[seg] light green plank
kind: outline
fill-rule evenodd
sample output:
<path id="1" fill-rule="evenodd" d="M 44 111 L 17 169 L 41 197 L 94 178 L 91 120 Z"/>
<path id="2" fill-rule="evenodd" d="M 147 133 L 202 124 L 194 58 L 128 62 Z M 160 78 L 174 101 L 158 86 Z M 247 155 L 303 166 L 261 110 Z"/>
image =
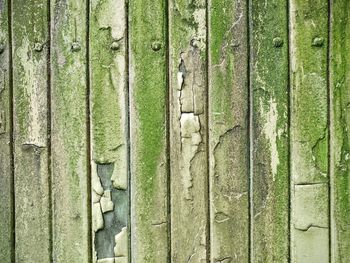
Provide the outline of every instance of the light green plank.
<path id="1" fill-rule="evenodd" d="M 131 163 L 131 247 L 132 262 L 139 263 L 157 262 L 161 263 L 168 262 L 168 246 L 167 241 L 168 237 L 167 194 L 167 172 L 168 168 L 167 135 L 166 109 L 167 97 L 166 21 L 166 2 L 162 0 L 151 1 L 140 0 L 129 2 L 129 10 L 130 68 L 130 101 Z"/>
<path id="2" fill-rule="evenodd" d="M 247 18 L 247 5 L 245 1 L 230 1 L 212 0 L 209 5 L 209 17 L 210 21 L 209 34 L 210 38 L 209 51 L 209 107 L 210 147 L 210 203 L 211 217 L 210 221 L 211 237 L 211 262 L 248 262 L 249 256 L 249 183 L 249 171 L 248 167 L 249 159 L 248 118 L 248 99 Z"/>
<path id="3" fill-rule="evenodd" d="M 13 75 L 14 97 L 14 136 L 15 144 L 14 151 L 15 173 L 15 190 L 16 262 L 50 262 L 50 255 L 49 188 L 47 126 L 47 68 L 48 46 L 48 2 L 44 0 L 34 0 L 30 1 L 20 0 L 12 0 L 13 15 L 12 19 L 13 45 Z"/>
<path id="4" fill-rule="evenodd" d="M 86 96 L 87 92 L 86 85 L 86 1 L 81 0 L 51 1 L 51 35 L 52 39 L 51 50 L 51 80 L 52 84 L 51 101 L 51 115 L 52 169 L 53 227 L 53 262 L 88 262 L 91 254 L 89 249 L 88 190 L 87 155 L 87 140 L 86 129 L 87 109 Z"/>
<path id="5" fill-rule="evenodd" d="M 9 74 L 10 70 L 9 66 L 9 36 L 8 27 L 9 29 L 8 5 L 8 1 L 0 1 L 0 262 L 6 263 L 10 263 L 13 251 L 12 244 L 13 240 L 12 227 L 13 210 L 12 189 L 13 178 L 11 164 L 11 149 L 10 144 L 11 137 L 10 132 L 11 120 L 12 116 L 10 114 L 10 97 Z"/>
<path id="6" fill-rule="evenodd" d="M 267 1 L 252 0 L 250 9 L 251 19 L 251 81 L 252 103 L 252 145 L 253 149 L 252 174 L 252 239 L 251 244 L 252 262 L 288 262 L 289 249 L 289 180 L 288 157 L 289 153 L 288 130 L 288 80 L 289 76 L 288 59 L 288 21 L 287 16 L 288 1 L 273 0 Z"/>
<path id="7" fill-rule="evenodd" d="M 350 45 L 350 0 L 332 0 L 331 25 L 331 55 L 330 68 L 331 72 L 330 79 L 331 111 L 331 140 L 330 144 L 331 162 L 330 167 L 331 171 L 332 207 L 332 262 L 336 263 L 345 262 L 350 259 L 350 160 L 350 111 Z"/>
<path id="8" fill-rule="evenodd" d="M 170 144 L 171 170 L 171 259 L 175 262 L 207 262 L 208 258 L 208 209 L 208 193 L 207 126 L 207 85 L 206 56 L 207 52 L 206 35 L 206 0 L 194 1 L 172 0 L 169 7 L 170 57 Z"/>
<path id="9" fill-rule="evenodd" d="M 127 36 L 126 25 L 127 21 L 126 14 L 126 4 L 124 0 L 92 0 L 90 11 L 90 31 L 89 42 L 90 48 L 91 104 L 92 156 L 91 164 L 92 174 L 92 210 L 93 262 L 103 262 L 116 259 L 117 263 L 128 262 L 128 237 L 127 224 L 129 212 L 128 203 L 128 159 L 127 152 L 128 146 L 127 113 L 128 100 L 126 74 L 126 60 Z"/>
<path id="10" fill-rule="evenodd" d="M 327 103 L 327 53 L 328 27 L 328 1 L 324 0 L 311 1 L 294 0 L 290 2 L 290 47 L 291 71 L 291 203 L 291 262 L 329 262 L 329 253 L 328 204 L 329 200 L 328 191 L 328 137 L 327 114 L 328 110 Z"/>

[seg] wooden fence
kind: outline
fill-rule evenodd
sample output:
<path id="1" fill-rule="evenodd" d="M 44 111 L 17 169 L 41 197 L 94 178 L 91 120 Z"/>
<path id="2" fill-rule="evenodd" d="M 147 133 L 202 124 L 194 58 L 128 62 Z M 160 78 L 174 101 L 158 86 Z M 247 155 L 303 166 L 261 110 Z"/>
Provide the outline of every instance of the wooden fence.
<path id="1" fill-rule="evenodd" d="M 128 0 L 0 0 L 0 263 L 7 263 L 114 263 L 159 263 L 250 262 L 347 263 L 350 259 L 350 0 Z"/>

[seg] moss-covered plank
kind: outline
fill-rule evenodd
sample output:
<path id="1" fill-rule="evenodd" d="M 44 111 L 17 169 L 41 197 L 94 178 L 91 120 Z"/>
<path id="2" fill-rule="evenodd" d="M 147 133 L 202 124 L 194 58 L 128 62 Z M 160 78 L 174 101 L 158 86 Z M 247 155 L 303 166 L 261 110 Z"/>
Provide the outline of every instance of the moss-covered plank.
<path id="1" fill-rule="evenodd" d="M 126 10 L 126 2 L 122 0 L 93 0 L 90 7 L 90 33 L 89 37 L 90 55 L 91 116 L 92 152 L 91 168 L 92 176 L 92 224 L 93 246 L 93 262 L 102 262 L 115 259 L 119 262 L 128 262 L 128 237 L 127 224 L 129 212 L 128 197 L 128 131 L 127 127 L 128 101 L 128 90 L 126 78 L 127 27 Z"/>
<path id="2" fill-rule="evenodd" d="M 131 252 L 132 262 L 146 263 L 151 262 L 168 262 L 168 227 L 167 204 L 168 200 L 167 191 L 168 176 L 167 147 L 167 68 L 166 5 L 166 0 L 160 0 L 150 1 L 144 0 L 129 1 L 129 5 L 130 73 L 130 99 L 131 165 L 131 241 L 132 245 Z"/>
<path id="3" fill-rule="evenodd" d="M 288 21 L 287 16 L 288 1 L 282 0 L 264 1 L 252 0 L 250 8 L 251 20 L 250 27 L 251 37 L 251 82 L 252 104 L 252 183 L 252 237 L 251 244 L 252 262 L 288 262 L 289 252 L 289 179 L 288 158 L 289 154 L 288 127 L 288 92 L 289 88 L 288 47 Z"/>
<path id="4" fill-rule="evenodd" d="M 12 228 L 13 222 L 13 206 L 12 193 L 13 177 L 11 164 L 12 164 L 11 120 L 10 97 L 10 85 L 9 81 L 10 75 L 10 69 L 9 58 L 10 52 L 9 26 L 8 1 L 0 0 L 0 262 L 6 263 L 10 263 L 12 258 L 13 250 L 12 244 L 13 240 Z"/>
<path id="5" fill-rule="evenodd" d="M 210 150 L 210 209 L 211 249 L 210 253 L 212 262 L 248 262 L 249 256 L 249 171 L 248 167 L 249 159 L 248 116 L 248 86 L 247 31 L 247 3 L 243 1 L 230 1 L 212 0 L 209 6 L 209 34 L 210 38 L 209 53 L 209 104 Z"/>
<path id="6" fill-rule="evenodd" d="M 51 160 L 53 212 L 52 216 L 53 244 L 53 262 L 88 262 L 91 254 L 89 250 L 89 221 L 88 208 L 89 204 L 88 191 L 89 178 L 87 166 L 88 162 L 87 157 L 87 135 L 86 131 L 87 107 L 86 98 L 87 92 L 86 83 L 86 0 L 51 1 L 51 76 L 51 142 L 52 156 Z"/>
<path id="7" fill-rule="evenodd" d="M 331 162 L 330 164 L 332 197 L 332 220 L 332 247 L 331 254 L 333 263 L 346 262 L 350 257 L 350 157 L 350 75 L 350 1 L 346 0 L 337 0 L 332 1 L 331 14 L 331 39 L 330 50 L 331 54 L 330 67 L 331 73 L 330 78 L 331 132 L 330 145 Z"/>
<path id="8" fill-rule="evenodd" d="M 47 67 L 48 51 L 48 0 L 35 0 L 31 1 L 19 0 L 12 0 L 13 64 L 14 110 L 14 168 L 15 192 L 16 262 L 50 262 L 50 250 L 49 191 L 47 119 L 48 115 L 47 90 L 48 71 Z"/>
<path id="9" fill-rule="evenodd" d="M 170 123 L 171 193 L 171 259 L 175 262 L 207 262 L 208 258 L 208 212 L 209 208 L 208 199 L 208 186 L 207 115 L 207 56 L 206 29 L 207 25 L 206 16 L 206 7 L 207 3 L 205 0 L 195 1 L 171 0 L 169 8 L 169 23 L 170 41 L 169 45 L 170 57 Z"/>
<path id="10" fill-rule="evenodd" d="M 291 71 L 291 258 L 292 262 L 329 262 L 329 230 L 328 205 L 329 201 L 328 184 L 328 119 L 327 79 L 328 17 L 328 1 L 324 0 L 311 1 L 294 0 L 290 2 L 290 49 Z"/>

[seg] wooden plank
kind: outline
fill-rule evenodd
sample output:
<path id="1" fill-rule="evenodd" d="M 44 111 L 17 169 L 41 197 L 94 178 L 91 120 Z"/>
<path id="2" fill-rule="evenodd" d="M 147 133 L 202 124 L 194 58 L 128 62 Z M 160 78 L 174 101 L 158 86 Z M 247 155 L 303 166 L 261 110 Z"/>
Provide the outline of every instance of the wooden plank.
<path id="1" fill-rule="evenodd" d="M 91 163 L 92 175 L 92 206 L 93 262 L 128 262 L 128 235 L 127 226 L 129 213 L 128 172 L 128 152 L 127 107 L 128 91 L 126 79 L 126 52 L 127 48 L 126 13 L 126 5 L 124 0 L 95 0 L 91 2 L 90 15 L 90 43 L 91 105 L 92 157 Z"/>
<path id="2" fill-rule="evenodd" d="M 328 9 L 328 1 L 322 0 L 313 1 L 294 0 L 290 1 L 290 47 L 291 69 L 291 203 L 291 262 L 329 262 L 329 230 L 328 205 L 329 201 L 328 186 L 328 128 L 327 69 Z"/>
<path id="3" fill-rule="evenodd" d="M 11 118 L 12 120 L 10 105 L 11 96 L 10 95 L 10 86 L 9 79 L 10 75 L 9 54 L 10 50 L 9 27 L 8 1 L 0 0 L 0 201 L 0 262 L 7 263 L 11 262 L 13 251 L 13 236 L 12 231 L 13 221 L 13 187 L 12 158 L 11 125 Z"/>
<path id="4" fill-rule="evenodd" d="M 245 1 L 230 1 L 212 0 L 209 5 L 209 17 L 210 21 L 209 28 L 210 43 L 209 48 L 209 115 L 210 139 L 209 143 L 210 149 L 210 203 L 211 217 L 210 221 L 211 237 L 211 262 L 248 262 L 249 256 L 249 171 L 248 167 L 249 159 L 248 114 L 248 94 L 247 23 L 247 5 Z"/>
<path id="5" fill-rule="evenodd" d="M 86 0 L 58 0 L 51 2 L 51 81 L 52 85 L 51 94 L 51 128 L 52 169 L 53 227 L 53 262 L 88 262 L 90 257 L 89 244 L 89 215 L 88 211 L 89 201 L 88 188 L 89 180 L 88 171 L 86 121 L 87 117 L 86 88 Z"/>
<path id="6" fill-rule="evenodd" d="M 288 60 L 288 26 L 287 11 L 288 1 L 273 0 L 267 1 L 251 0 L 251 15 L 251 81 L 252 103 L 252 159 L 252 239 L 251 244 L 252 262 L 287 262 L 289 257 L 289 171 L 288 104 L 289 77 Z"/>
<path id="7" fill-rule="evenodd" d="M 14 97 L 14 137 L 15 141 L 14 150 L 15 185 L 16 251 L 16 262 L 50 262 L 50 256 L 49 187 L 47 129 L 47 89 L 48 27 L 48 2 L 44 0 L 25 1 L 21 0 L 12 0 L 13 17 L 12 21 L 13 43 L 13 75 Z"/>
<path id="8" fill-rule="evenodd" d="M 172 0 L 169 7 L 170 61 L 170 131 L 171 183 L 171 259 L 175 262 L 207 262 L 208 258 L 208 213 L 209 209 L 208 198 L 208 186 L 207 115 L 207 68 L 206 29 L 207 24 L 206 17 L 206 1 L 202 0 L 190 3 L 182 0 Z"/>
<path id="9" fill-rule="evenodd" d="M 331 187 L 332 191 L 331 202 L 332 216 L 331 220 L 332 228 L 331 227 L 332 246 L 331 254 L 333 263 L 344 262 L 350 258 L 350 165 L 349 157 L 350 149 L 350 116 L 349 112 L 350 106 L 350 67 L 349 63 L 350 59 L 350 1 L 346 0 L 333 0 L 331 8 L 331 37 L 330 50 L 331 54 L 330 67 L 331 72 L 330 79 L 330 94 L 331 98 L 330 103 L 331 120 L 330 157 Z"/>
<path id="10" fill-rule="evenodd" d="M 130 44 L 130 106 L 131 158 L 131 223 L 133 227 L 131 230 L 132 262 L 142 263 L 155 262 L 163 263 L 168 261 L 168 206 L 167 208 L 168 198 L 167 194 L 168 182 L 167 112 L 167 61 L 166 18 L 165 13 L 166 1 L 162 0 L 151 1 L 140 0 L 129 2 Z"/>

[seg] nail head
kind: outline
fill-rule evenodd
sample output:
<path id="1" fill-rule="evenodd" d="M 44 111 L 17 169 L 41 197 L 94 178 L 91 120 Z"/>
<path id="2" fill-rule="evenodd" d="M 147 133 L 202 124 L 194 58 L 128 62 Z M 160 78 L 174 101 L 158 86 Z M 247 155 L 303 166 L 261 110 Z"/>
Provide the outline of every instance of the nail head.
<path id="1" fill-rule="evenodd" d="M 151 46 L 153 51 L 159 51 L 161 48 L 161 43 L 158 41 L 154 41 Z"/>
<path id="2" fill-rule="evenodd" d="M 71 48 L 71 49 L 73 52 L 77 52 L 81 50 L 81 47 L 79 43 L 77 42 L 73 42 Z"/>
<path id="3" fill-rule="evenodd" d="M 312 45 L 316 47 L 322 47 L 324 43 L 324 38 L 322 37 L 315 37 L 313 40 Z"/>
<path id="4" fill-rule="evenodd" d="M 41 52 L 43 49 L 43 44 L 42 44 L 38 42 L 37 41 L 34 45 L 34 50 L 37 52 Z"/>
<path id="5" fill-rule="evenodd" d="M 120 49 L 120 43 L 117 41 L 113 41 L 110 47 L 112 50 L 116 51 Z"/>
<path id="6" fill-rule="evenodd" d="M 273 43 L 274 47 L 278 48 L 282 47 L 284 43 L 282 39 L 283 38 L 277 37 L 276 36 L 273 40 Z"/>

